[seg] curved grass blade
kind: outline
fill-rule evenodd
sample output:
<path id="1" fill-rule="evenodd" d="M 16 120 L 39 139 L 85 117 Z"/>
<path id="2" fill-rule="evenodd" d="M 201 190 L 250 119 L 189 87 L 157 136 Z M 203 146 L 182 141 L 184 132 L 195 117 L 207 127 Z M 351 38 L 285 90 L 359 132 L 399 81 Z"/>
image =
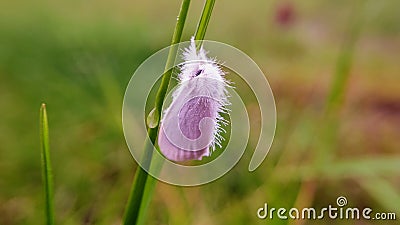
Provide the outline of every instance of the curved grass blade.
<path id="1" fill-rule="evenodd" d="M 156 184 L 156 179 L 148 175 L 142 168 L 138 168 L 128 204 L 125 214 L 124 224 L 144 224 L 145 218 Z M 155 108 L 152 110 L 151 117 L 147 118 L 147 122 L 149 127 L 148 134 L 151 142 L 154 143 L 158 134 L 158 129 L 159 119 L 161 116 L 162 105 L 169 85 L 172 73 L 172 70 L 169 70 L 164 73 L 159 90 L 158 90 L 155 103 Z M 195 37 L 196 40 L 200 40 L 204 39 L 205 34 L 215 1 L 216 0 L 207 0 L 204 7 L 196 32 Z M 190 1 L 183 1 L 173 37 L 172 44 L 175 44 L 180 42 L 186 16 Z M 170 68 L 175 59 L 176 55 L 177 49 L 171 47 L 168 57 L 165 69 Z M 152 156 L 145 153 L 144 161 L 150 164 Z M 148 146 L 149 143 L 145 143 L 145 151 Z M 144 184 L 144 190 L 139 190 L 142 186 Z M 145 152 L 151 152 L 151 149 Z M 160 162 L 152 162 L 156 164 Z M 158 167 L 161 165 L 155 165 Z"/>
<path id="2" fill-rule="evenodd" d="M 138 166 L 135 176 L 134 181 L 125 211 L 123 225 L 134 225 L 138 223 L 139 216 L 143 209 L 143 196 L 145 192 L 146 180 L 147 182 L 149 176 L 145 170 Z M 152 157 L 152 149 L 147 149 L 153 147 L 152 143 L 155 143 L 158 133 L 158 129 L 159 119 L 161 115 L 162 106 L 169 84 L 172 74 L 172 70 L 168 70 L 163 75 L 159 89 L 156 96 L 155 105 L 153 115 L 154 117 L 150 118 L 151 126 L 149 126 L 148 133 L 149 139 L 146 139 L 145 147 L 145 152 L 143 160 L 144 165 L 149 168 Z M 190 0 L 183 0 L 181 6 L 174 32 L 171 45 L 176 44 L 180 42 L 189 7 L 190 3 Z M 170 68 L 175 59 L 177 49 L 171 48 L 167 59 L 166 68 Z M 151 185 L 155 185 L 154 181 Z M 151 199 L 149 195 L 147 199 Z"/>

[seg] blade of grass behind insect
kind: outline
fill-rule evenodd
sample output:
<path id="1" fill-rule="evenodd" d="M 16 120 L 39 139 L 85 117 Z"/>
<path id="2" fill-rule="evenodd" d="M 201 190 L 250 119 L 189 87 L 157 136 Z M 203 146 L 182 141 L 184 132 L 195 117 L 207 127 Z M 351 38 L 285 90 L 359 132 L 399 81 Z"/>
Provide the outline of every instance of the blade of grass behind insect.
<path id="1" fill-rule="evenodd" d="M 150 175 L 146 181 L 145 190 L 143 194 L 142 203 L 141 207 L 142 212 L 139 216 L 138 221 L 138 225 L 144 224 L 147 213 L 155 188 L 157 180 Z M 204 6 L 197 28 L 195 35 L 195 40 L 202 40 L 204 39 L 208 24 L 212 13 L 213 7 L 215 3 L 215 0 L 207 0 Z M 150 122 L 158 125 L 158 121 L 150 121 Z M 159 164 L 163 162 L 151 162 Z M 161 115 L 156 116 L 158 120 Z M 157 165 L 157 167 L 161 167 L 161 165 Z M 166 69 L 171 67 L 167 66 Z M 174 57 L 171 59 L 175 59 L 175 55 Z M 170 77 L 167 81 L 169 82 Z M 199 46 L 201 45 L 196 45 Z"/>
<path id="2" fill-rule="evenodd" d="M 317 128 L 322 130 L 321 139 L 315 144 L 320 145 L 316 154 L 316 162 L 318 166 L 322 166 L 330 161 L 333 157 L 339 123 L 338 118 L 339 110 L 343 104 L 346 92 L 346 87 L 348 86 L 355 48 L 362 26 L 363 20 L 363 16 L 365 9 L 365 0 L 360 0 L 355 2 L 349 21 L 349 25 L 347 26 L 347 30 L 344 37 L 336 64 L 333 79 L 328 96 L 327 97 L 325 107 L 325 111 L 323 115 L 322 120 L 319 124 L 324 124 L 323 128 Z"/>
<path id="3" fill-rule="evenodd" d="M 338 117 L 339 111 L 343 103 L 350 75 L 355 47 L 362 25 L 364 9 L 364 0 L 355 1 L 352 12 L 342 44 L 336 64 L 332 83 L 325 104 L 325 110 L 316 124 L 315 130 L 318 131 L 318 138 L 316 138 L 309 143 L 310 149 L 314 149 L 313 160 L 311 167 L 311 172 L 316 173 L 314 172 L 320 173 L 327 165 L 331 165 L 335 155 L 335 149 L 337 146 L 338 131 L 339 125 Z M 309 190 L 305 187 L 309 184 L 303 180 L 302 185 L 303 188 L 299 189 L 298 195 L 301 196 L 303 195 L 312 196 L 314 195 L 305 192 L 301 190 Z M 310 196 L 310 202 L 314 201 Z M 318 185 L 316 182 L 312 185 Z"/>
<path id="4" fill-rule="evenodd" d="M 42 177 L 44 185 L 45 203 L 45 209 L 46 225 L 54 225 L 54 219 L 53 196 L 53 187 L 52 174 L 50 154 L 49 145 L 49 139 L 48 122 L 46 108 L 45 104 L 43 103 L 40 109 L 40 128 L 41 150 L 41 157 Z"/>
<path id="5" fill-rule="evenodd" d="M 207 0 L 205 3 L 202 13 L 201 17 L 197 26 L 197 29 L 195 35 L 195 40 L 203 40 L 205 36 L 206 31 L 210 20 L 214 5 L 215 5 L 215 0 Z"/>
<path id="6" fill-rule="evenodd" d="M 151 194 L 149 190 L 145 191 L 147 181 L 149 176 L 143 168 L 138 167 L 136 173 L 124 215 L 123 225 L 133 225 L 138 224 L 138 218 L 146 213 L 145 210 L 147 204 L 143 204 L 144 194 L 148 193 L 146 198 L 151 199 Z M 147 122 L 149 126 L 148 133 L 148 137 L 145 142 L 143 164 L 144 168 L 150 168 L 151 161 L 152 157 L 153 145 L 154 144 L 158 134 L 158 128 L 159 120 L 161 115 L 162 105 L 168 88 L 172 73 L 172 70 L 167 70 L 163 75 L 159 89 L 156 96 L 155 106 L 148 118 Z M 171 44 L 171 46 L 180 42 L 190 3 L 190 0 L 183 0 L 181 6 L 174 32 Z M 176 56 L 176 48 L 170 48 L 166 64 L 166 68 L 170 68 L 174 61 Z M 155 180 L 151 185 L 155 186 Z"/>
<path id="7" fill-rule="evenodd" d="M 390 210 L 393 212 L 398 212 L 400 199 L 400 192 L 387 180 L 379 176 L 375 176 L 371 178 L 359 180 L 359 182 L 362 188 L 368 192 L 378 203 L 382 205 L 385 209 Z"/>

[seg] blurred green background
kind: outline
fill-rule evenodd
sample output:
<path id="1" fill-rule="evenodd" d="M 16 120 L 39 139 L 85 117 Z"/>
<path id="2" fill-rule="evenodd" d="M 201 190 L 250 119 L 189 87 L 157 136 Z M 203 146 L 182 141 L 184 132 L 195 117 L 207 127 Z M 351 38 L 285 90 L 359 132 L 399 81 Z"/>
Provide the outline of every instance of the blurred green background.
<path id="1" fill-rule="evenodd" d="M 278 120 L 275 140 L 266 161 L 253 174 L 247 171 L 250 153 L 228 174 L 211 184 L 190 188 L 184 188 L 158 183 L 149 209 L 148 224 L 363 224 L 399 224 L 399 221 L 347 220 L 261 220 L 256 217 L 256 210 L 266 202 L 272 207 L 324 207 L 330 204 L 334 205 L 338 196 L 346 196 L 351 207 L 371 207 L 376 212 L 395 212 L 400 218 L 400 0 L 369 1 L 360 7 L 358 1 L 337 0 L 283 1 L 272 0 L 237 1 L 217 0 L 206 38 L 230 44 L 244 51 L 256 61 L 267 76 L 276 99 Z M 0 2 L 0 224 L 44 224 L 43 189 L 41 182 L 39 135 L 39 109 L 41 102 L 46 102 L 49 115 L 51 154 L 55 187 L 56 220 L 58 224 L 120 224 L 136 165 L 125 144 L 121 124 L 121 106 L 125 87 L 137 66 L 151 54 L 169 44 L 180 5 L 179 1 L 74 0 L 70 1 L 47 0 L 29 1 L 16 0 Z M 338 58 L 347 50 L 352 60 L 349 78 L 343 81 L 343 99 L 336 102 L 332 110 L 324 111 L 331 103 L 327 100 L 336 76 Z M 192 0 L 183 39 L 187 41 L 194 32 L 204 1 Z M 342 47 L 352 30 L 359 29 L 359 35 L 354 35 L 354 49 Z M 355 20 L 362 21 L 361 25 L 351 25 Z M 249 105 L 249 111 L 258 111 Z"/>

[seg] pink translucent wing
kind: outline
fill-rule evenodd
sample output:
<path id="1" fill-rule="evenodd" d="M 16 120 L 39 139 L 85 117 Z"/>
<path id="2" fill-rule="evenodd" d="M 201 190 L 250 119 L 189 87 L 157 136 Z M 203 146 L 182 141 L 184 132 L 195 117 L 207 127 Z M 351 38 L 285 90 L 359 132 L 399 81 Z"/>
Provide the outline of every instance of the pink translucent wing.
<path id="1" fill-rule="evenodd" d="M 181 132 L 187 139 L 195 140 L 201 136 L 202 132 L 209 134 L 208 139 L 212 142 L 216 127 L 216 120 L 218 113 L 218 109 L 219 103 L 208 97 L 201 96 L 191 99 L 186 103 L 183 106 L 179 111 L 179 127 L 180 131 L 176 129 L 176 132 Z M 158 141 L 159 146 L 161 151 L 167 159 L 175 161 L 199 160 L 204 156 L 208 156 L 210 152 L 209 147 L 211 146 L 197 150 L 196 145 L 193 146 L 193 149 L 184 149 L 177 147 L 177 145 L 171 142 L 169 138 L 170 135 L 166 135 L 163 125 L 169 123 L 170 116 L 167 113 L 161 125 Z M 211 118 L 213 122 L 211 123 L 200 123 L 205 118 Z M 168 112 L 176 112 L 177 110 L 170 109 Z M 200 142 L 198 146 L 203 146 Z M 170 106 L 173 107 L 174 103 Z"/>
<path id="2" fill-rule="evenodd" d="M 169 141 L 165 134 L 164 130 L 162 129 L 161 129 L 159 134 L 158 143 L 161 151 L 166 158 L 173 161 L 180 161 L 197 160 L 201 160 L 203 156 L 208 156 L 209 154 L 209 149 L 208 147 L 201 150 L 193 151 L 181 150 L 183 149 L 178 148 L 170 142 Z"/>
<path id="3" fill-rule="evenodd" d="M 202 119 L 206 118 L 211 118 L 215 121 L 217 114 L 218 106 L 214 100 L 208 97 L 195 97 L 187 102 L 180 111 L 179 116 L 179 127 L 183 135 L 188 138 L 193 140 L 199 138 L 201 134 L 200 127 L 200 123 Z M 209 124 L 201 129 L 207 133 L 213 134 L 213 129 L 214 131 L 215 124 Z M 211 135 L 209 139 L 213 138 Z"/>

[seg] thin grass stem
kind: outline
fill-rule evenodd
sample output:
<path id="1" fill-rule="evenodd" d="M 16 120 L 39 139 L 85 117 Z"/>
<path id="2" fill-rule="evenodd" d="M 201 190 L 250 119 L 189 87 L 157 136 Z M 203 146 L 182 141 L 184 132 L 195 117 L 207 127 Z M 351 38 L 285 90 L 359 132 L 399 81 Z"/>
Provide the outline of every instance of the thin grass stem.
<path id="1" fill-rule="evenodd" d="M 151 201 L 151 198 L 155 189 L 156 184 L 157 180 L 153 177 L 149 176 L 146 181 L 145 189 L 143 193 L 141 209 L 141 213 L 139 216 L 137 224 L 142 225 L 140 224 L 145 224 L 145 215 L 147 215 L 147 211 Z M 213 7 L 215 3 L 215 0 L 207 0 L 204 6 L 201 17 L 198 24 L 195 35 L 195 40 L 203 40 L 205 36 L 206 30 L 212 13 Z M 158 126 L 159 120 L 161 116 L 160 114 L 154 114 L 160 112 L 155 108 L 151 113 L 147 119 L 147 123 L 149 127 L 153 127 Z M 171 57 L 168 57 L 167 64 L 165 70 L 172 67 L 173 60 L 175 60 L 177 49 L 171 48 L 170 53 Z M 156 163 L 157 170 L 161 170 L 162 162 L 154 162 L 154 159 L 152 159 L 152 164 Z M 172 70 L 170 70 L 167 78 L 169 83 Z M 156 104 L 162 103 L 161 99 L 156 100 Z M 162 104 L 159 107 L 161 111 Z M 201 45 L 197 45 L 198 47 Z"/>
<path id="2" fill-rule="evenodd" d="M 194 34 L 194 39 L 200 41 L 204 40 L 205 34 L 210 20 L 214 5 L 215 5 L 215 0 L 206 0 L 201 16 L 201 17 L 198 23 L 195 35 Z M 198 49 L 201 45 L 201 43 L 197 45 L 197 47 Z"/>
<path id="3" fill-rule="evenodd" d="M 153 145 L 154 144 L 158 134 L 158 127 L 161 114 L 162 105 L 167 91 L 172 74 L 172 70 L 167 70 L 163 75 L 160 87 L 157 93 L 155 103 L 155 107 L 152 111 L 150 119 L 148 117 L 148 122 L 149 126 L 148 131 L 148 139 L 146 139 L 144 150 L 143 165 L 146 168 L 150 168 L 151 161 L 152 157 Z M 124 215 L 124 225 L 133 225 L 137 224 L 140 213 L 143 209 L 142 208 L 143 195 L 145 191 L 146 182 L 148 178 L 147 172 L 142 168 L 138 166 Z M 181 6 L 174 32 L 171 44 L 172 46 L 180 42 L 189 7 L 190 3 L 190 0 L 183 0 Z M 176 48 L 170 48 L 169 54 L 167 59 L 166 68 L 170 68 L 174 61 L 176 56 Z"/>
<path id="4" fill-rule="evenodd" d="M 148 133 L 149 140 L 146 141 L 143 162 L 144 168 L 149 168 L 152 160 L 153 144 L 154 146 L 157 136 L 163 103 L 168 89 L 172 74 L 172 67 L 177 54 L 177 48 L 176 44 L 180 42 L 188 9 L 191 0 L 184 0 L 182 4 L 172 41 L 165 69 L 158 92 L 157 92 L 154 109 L 152 110 L 147 119 Z M 145 219 L 144 219 L 154 191 L 156 183 L 155 178 L 149 177 L 146 171 L 142 168 L 138 168 L 135 177 L 127 207 L 125 212 L 124 221 L 124 225 L 137 224 L 143 224 Z M 204 7 L 195 35 L 195 40 L 203 40 L 211 15 L 215 1 L 216 0 L 207 0 Z"/>

